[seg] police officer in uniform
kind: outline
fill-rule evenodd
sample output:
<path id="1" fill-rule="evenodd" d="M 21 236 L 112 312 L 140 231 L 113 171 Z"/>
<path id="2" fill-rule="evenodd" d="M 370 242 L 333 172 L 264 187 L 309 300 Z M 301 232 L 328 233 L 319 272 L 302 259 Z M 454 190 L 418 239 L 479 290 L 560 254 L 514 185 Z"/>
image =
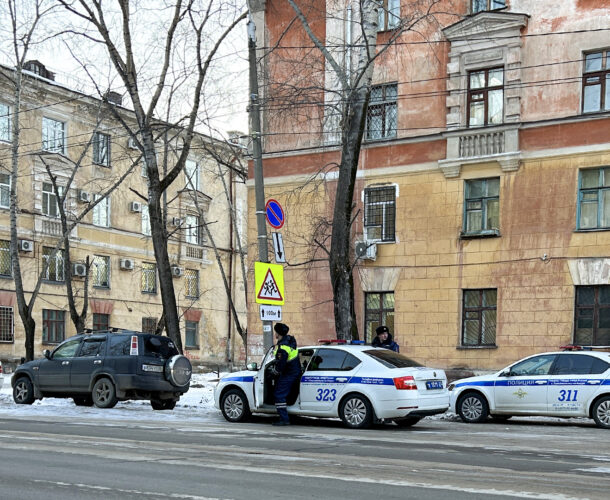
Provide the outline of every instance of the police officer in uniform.
<path id="1" fill-rule="evenodd" d="M 275 390 L 275 406 L 280 417 L 279 421 L 273 423 L 273 425 L 289 425 L 290 423 L 287 411 L 287 406 L 286 399 L 290 392 L 292 386 L 301 374 L 300 364 L 298 358 L 297 342 L 293 336 L 288 335 L 289 327 L 282 323 L 275 323 L 274 328 L 277 343 L 274 351 L 275 359 L 275 365 L 271 370 L 277 378 Z"/>
<path id="2" fill-rule="evenodd" d="M 376 330 L 377 336 L 373 339 L 372 346 L 375 347 L 380 347 L 392 350 L 399 353 L 399 346 L 393 339 L 388 327 L 384 325 L 380 325 Z"/>

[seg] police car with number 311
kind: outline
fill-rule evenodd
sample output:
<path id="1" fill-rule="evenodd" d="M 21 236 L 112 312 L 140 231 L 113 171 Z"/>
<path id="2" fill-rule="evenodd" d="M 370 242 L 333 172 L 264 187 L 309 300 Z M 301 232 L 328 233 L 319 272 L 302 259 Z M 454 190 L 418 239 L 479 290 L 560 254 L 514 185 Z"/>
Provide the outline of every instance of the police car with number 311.
<path id="1" fill-rule="evenodd" d="M 363 345 L 343 344 L 332 345 L 329 340 L 325 345 L 298 348 L 302 374 L 287 399 L 289 414 L 294 415 L 334 418 L 340 417 L 346 426 L 353 428 L 365 428 L 377 421 L 394 421 L 400 426 L 411 426 L 424 417 L 445 412 L 449 405 L 446 376 L 443 370 L 424 367 L 403 355 L 390 350 Z M 274 379 L 268 371 L 273 360 L 272 348 L 264 358 L 260 368 L 254 363 L 249 363 L 247 371 L 235 372 L 221 378 L 215 390 L 215 404 L 229 422 L 245 421 L 252 413 L 275 414 L 273 397 Z"/>
<path id="2" fill-rule="evenodd" d="M 451 410 L 459 414 L 463 422 L 476 423 L 484 421 L 489 416 L 497 420 L 505 420 L 514 415 L 535 415 L 565 417 L 591 417 L 599 427 L 610 428 L 610 353 L 588 351 L 576 346 L 566 346 L 564 351 L 538 354 L 523 359 L 494 374 L 474 377 L 458 380 L 450 384 Z"/>

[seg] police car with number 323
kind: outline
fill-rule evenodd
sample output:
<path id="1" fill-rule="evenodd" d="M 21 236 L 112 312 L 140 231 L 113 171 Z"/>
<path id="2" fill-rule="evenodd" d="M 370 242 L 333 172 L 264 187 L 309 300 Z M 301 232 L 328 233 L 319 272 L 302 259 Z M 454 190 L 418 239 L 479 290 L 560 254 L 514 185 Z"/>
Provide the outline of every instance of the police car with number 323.
<path id="1" fill-rule="evenodd" d="M 378 421 L 394 421 L 400 426 L 411 426 L 426 416 L 445 412 L 449 405 L 446 376 L 443 370 L 424 367 L 403 355 L 387 349 L 371 347 L 367 345 L 341 344 L 334 341 L 321 341 L 323 345 L 298 348 L 302 373 L 287 399 L 289 414 L 314 417 L 341 418 L 346 426 L 353 428 L 366 428 Z M 273 348 L 267 352 L 260 368 L 254 363 L 249 363 L 247 371 L 235 372 L 221 378 L 215 390 L 215 404 L 229 422 L 240 422 L 246 420 L 252 413 L 275 414 L 273 397 L 274 379 L 268 371 L 273 360 Z"/>
<path id="2" fill-rule="evenodd" d="M 565 417 L 591 417 L 599 427 L 610 428 L 610 353 L 585 350 L 578 346 L 565 346 L 563 351 L 538 354 L 523 359 L 494 374 L 461 379 L 450 384 L 451 411 L 458 413 L 463 421 L 469 423 L 483 422 L 489 416 L 497 420 L 505 420 L 514 415 L 535 415 Z"/>

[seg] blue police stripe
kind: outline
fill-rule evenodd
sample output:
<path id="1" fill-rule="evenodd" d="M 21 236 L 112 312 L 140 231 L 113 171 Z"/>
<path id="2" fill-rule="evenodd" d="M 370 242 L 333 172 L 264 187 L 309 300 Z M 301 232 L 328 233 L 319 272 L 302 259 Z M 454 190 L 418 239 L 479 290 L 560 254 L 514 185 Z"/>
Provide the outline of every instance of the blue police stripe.
<path id="1" fill-rule="evenodd" d="M 220 380 L 224 382 L 227 381 L 250 382 L 253 382 L 255 377 L 251 376 L 236 376 L 234 377 L 225 377 Z"/>
<path id="2" fill-rule="evenodd" d="M 605 380 L 599 379 L 525 379 L 521 380 L 507 379 L 506 380 L 484 381 L 463 382 L 455 385 L 457 387 L 496 386 L 500 387 L 513 386 L 524 386 L 567 385 L 580 385 L 582 386 L 587 385 L 591 386 L 606 385 L 610 385 L 610 379 Z"/>
<path id="3" fill-rule="evenodd" d="M 394 385 L 394 382 L 392 378 L 369 377 L 353 377 L 349 378 L 341 376 L 318 376 L 306 375 L 301 378 L 301 384 L 346 384 L 350 383 L 353 384 L 376 385 Z"/>

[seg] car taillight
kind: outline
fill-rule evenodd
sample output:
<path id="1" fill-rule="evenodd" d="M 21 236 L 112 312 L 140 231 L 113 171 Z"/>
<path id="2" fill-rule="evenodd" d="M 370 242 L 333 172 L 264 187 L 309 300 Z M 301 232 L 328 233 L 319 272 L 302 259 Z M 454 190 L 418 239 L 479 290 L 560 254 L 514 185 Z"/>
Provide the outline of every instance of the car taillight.
<path id="1" fill-rule="evenodd" d="M 0 374 L 4 373 L 2 371 L 2 366 L 0 363 Z"/>
<path id="2" fill-rule="evenodd" d="M 138 337 L 134 335 L 134 336 L 131 337 L 131 342 L 130 355 L 133 355 L 137 356 L 138 354 Z"/>
<path id="3" fill-rule="evenodd" d="M 413 376 L 405 376 L 403 377 L 398 377 L 393 379 L 396 389 L 401 390 L 418 390 Z"/>

